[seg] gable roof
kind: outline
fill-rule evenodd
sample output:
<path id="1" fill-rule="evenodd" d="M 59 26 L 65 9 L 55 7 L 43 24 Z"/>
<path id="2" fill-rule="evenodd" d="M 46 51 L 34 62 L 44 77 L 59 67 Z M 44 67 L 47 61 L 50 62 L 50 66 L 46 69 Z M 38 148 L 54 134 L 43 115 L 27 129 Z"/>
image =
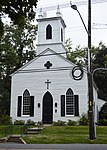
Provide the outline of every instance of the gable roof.
<path id="1" fill-rule="evenodd" d="M 18 73 L 32 63 L 36 60 L 40 58 L 41 57 L 46 56 L 50 56 L 48 55 L 52 56 L 50 55 L 55 55 L 60 58 L 67 62 L 68 64 L 72 66 L 76 66 L 76 65 L 63 56 L 61 55 L 64 54 L 65 54 L 65 52 L 63 53 L 57 53 L 53 50 L 49 48 L 46 49 L 38 55 L 33 59 L 24 65 L 16 71 L 9 76 L 13 76 Z M 87 72 L 85 68 L 84 67 L 84 71 Z M 48 54 L 46 54 L 47 52 Z M 48 52 L 49 52 L 50 53 L 48 53 Z"/>

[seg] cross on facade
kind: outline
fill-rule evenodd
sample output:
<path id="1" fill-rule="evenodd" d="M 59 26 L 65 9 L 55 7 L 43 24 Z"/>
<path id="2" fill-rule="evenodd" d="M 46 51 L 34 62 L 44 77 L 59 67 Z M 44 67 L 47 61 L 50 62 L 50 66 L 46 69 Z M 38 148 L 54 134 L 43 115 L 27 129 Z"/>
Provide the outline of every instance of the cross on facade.
<path id="1" fill-rule="evenodd" d="M 52 65 L 53 64 L 49 62 L 51 61 L 47 61 L 44 65 L 47 69 L 51 69 L 50 68 Z"/>
<path id="2" fill-rule="evenodd" d="M 47 85 L 47 89 L 49 89 L 49 84 L 51 83 L 48 78 L 46 82 L 45 82 Z"/>

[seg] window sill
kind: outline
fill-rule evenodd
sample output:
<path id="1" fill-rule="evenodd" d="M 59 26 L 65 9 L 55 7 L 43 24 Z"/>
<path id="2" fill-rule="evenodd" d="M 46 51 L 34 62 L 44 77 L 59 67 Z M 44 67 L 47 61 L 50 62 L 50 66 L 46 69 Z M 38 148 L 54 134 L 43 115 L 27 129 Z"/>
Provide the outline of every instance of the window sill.
<path id="1" fill-rule="evenodd" d="M 66 115 L 66 117 L 76 117 L 73 115 Z"/>
<path id="2" fill-rule="evenodd" d="M 24 118 L 25 117 L 30 117 L 30 115 L 24 115 L 20 116 Z"/>

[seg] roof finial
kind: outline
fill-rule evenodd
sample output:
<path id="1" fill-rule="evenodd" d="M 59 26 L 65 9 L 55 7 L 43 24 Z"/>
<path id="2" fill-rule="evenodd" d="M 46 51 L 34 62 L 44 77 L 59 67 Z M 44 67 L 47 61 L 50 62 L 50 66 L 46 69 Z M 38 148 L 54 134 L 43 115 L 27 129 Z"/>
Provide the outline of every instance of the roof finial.
<path id="1" fill-rule="evenodd" d="M 43 13 L 42 8 L 41 6 L 38 17 L 41 18 L 43 18 Z"/>
<path id="2" fill-rule="evenodd" d="M 57 8 L 57 12 L 60 12 L 60 8 L 58 3 Z"/>
<path id="3" fill-rule="evenodd" d="M 62 13 L 61 15 L 59 4 L 57 6 L 57 10 L 56 14 L 58 17 L 62 17 Z"/>

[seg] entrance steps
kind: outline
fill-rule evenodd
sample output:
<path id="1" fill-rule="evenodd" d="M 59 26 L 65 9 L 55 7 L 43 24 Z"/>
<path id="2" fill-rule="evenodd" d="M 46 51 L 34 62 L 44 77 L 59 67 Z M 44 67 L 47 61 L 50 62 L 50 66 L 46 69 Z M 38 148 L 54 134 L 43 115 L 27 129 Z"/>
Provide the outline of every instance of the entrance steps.
<path id="1" fill-rule="evenodd" d="M 43 128 L 28 128 L 27 130 L 27 134 L 39 134 L 40 132 L 40 130 L 41 132 Z"/>
<path id="2" fill-rule="evenodd" d="M 25 126 L 24 130 L 24 134 L 38 134 L 44 129 L 42 128 L 48 127 L 53 125 L 51 124 L 42 124 L 42 125 L 35 127 L 31 127 Z"/>

